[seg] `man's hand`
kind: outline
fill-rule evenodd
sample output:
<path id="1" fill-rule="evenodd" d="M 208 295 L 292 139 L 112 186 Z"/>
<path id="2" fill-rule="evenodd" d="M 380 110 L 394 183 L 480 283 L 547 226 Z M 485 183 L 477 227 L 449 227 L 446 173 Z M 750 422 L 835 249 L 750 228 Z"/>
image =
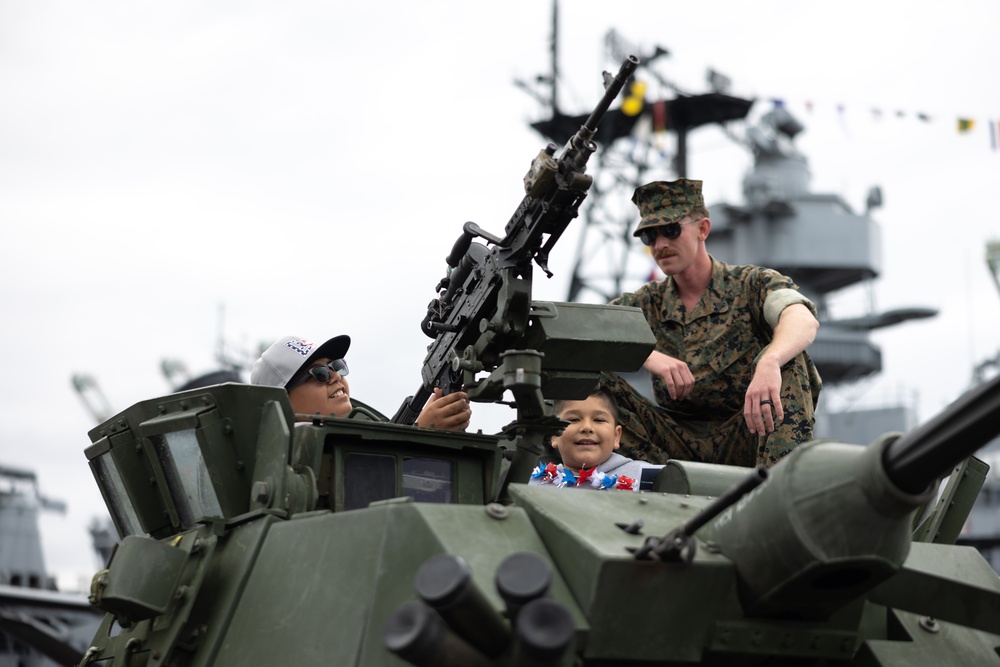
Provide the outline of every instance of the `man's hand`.
<path id="1" fill-rule="evenodd" d="M 431 396 L 418 416 L 416 422 L 416 426 L 424 428 L 436 428 L 445 430 L 460 431 L 465 430 L 469 425 L 471 418 L 471 409 L 466 392 L 454 392 L 444 397 L 440 388 L 435 388 Z"/>
<path id="2" fill-rule="evenodd" d="M 744 417 L 750 432 L 759 435 L 765 435 L 773 432 L 776 424 L 780 424 L 784 417 L 780 396 L 782 382 L 780 368 L 808 347 L 815 338 L 819 323 L 804 304 L 796 303 L 788 306 L 781 312 L 770 343 L 757 361 L 756 368 L 745 396 Z"/>
<path id="3" fill-rule="evenodd" d="M 661 377 L 666 385 L 671 398 L 675 400 L 683 400 L 689 395 L 693 388 L 694 382 L 694 377 L 686 363 L 658 351 L 653 351 L 642 366 L 652 374 Z"/>
<path id="4" fill-rule="evenodd" d="M 752 434 L 764 435 L 774 432 L 776 423 L 781 423 L 784 416 L 780 398 L 781 382 L 781 376 L 780 367 L 776 361 L 765 356 L 758 361 L 754 374 L 745 396 L 744 415 L 747 426 Z"/>

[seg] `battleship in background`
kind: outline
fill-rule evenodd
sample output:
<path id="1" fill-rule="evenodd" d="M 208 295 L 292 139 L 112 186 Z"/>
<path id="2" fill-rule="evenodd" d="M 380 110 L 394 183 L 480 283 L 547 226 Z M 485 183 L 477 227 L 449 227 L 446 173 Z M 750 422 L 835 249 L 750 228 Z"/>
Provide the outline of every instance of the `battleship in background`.
<path id="1" fill-rule="evenodd" d="M 64 503 L 47 498 L 39 492 L 38 482 L 34 472 L 0 465 L 0 595 L 0 667 L 50 667 L 78 662 L 98 627 L 102 616 L 82 593 L 66 593 L 57 591 L 55 582 L 46 571 L 38 522 L 39 510 L 65 511 Z M 95 523 L 91 532 L 97 539 L 101 534 L 101 527 Z M 101 554 L 105 563 L 111 552 Z"/>

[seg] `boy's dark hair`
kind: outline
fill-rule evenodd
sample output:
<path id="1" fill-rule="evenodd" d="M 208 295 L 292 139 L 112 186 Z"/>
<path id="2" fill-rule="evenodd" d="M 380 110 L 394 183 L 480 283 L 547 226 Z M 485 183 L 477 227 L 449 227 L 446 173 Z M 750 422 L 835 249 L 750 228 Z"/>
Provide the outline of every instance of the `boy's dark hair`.
<path id="1" fill-rule="evenodd" d="M 587 398 L 592 397 L 597 397 L 603 400 L 608 408 L 614 420 L 614 425 L 618 426 L 619 420 L 619 410 L 617 402 L 612 394 L 602 387 L 598 386 L 595 390 L 590 393 Z M 558 399 L 553 401 L 553 412 L 557 417 L 563 410 L 566 403 L 573 399 Z"/>

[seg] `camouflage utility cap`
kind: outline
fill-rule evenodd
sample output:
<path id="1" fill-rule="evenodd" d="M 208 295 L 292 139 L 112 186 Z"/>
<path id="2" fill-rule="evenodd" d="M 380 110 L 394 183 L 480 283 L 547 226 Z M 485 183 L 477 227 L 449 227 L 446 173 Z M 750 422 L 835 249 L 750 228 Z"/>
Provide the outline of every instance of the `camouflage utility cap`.
<path id="1" fill-rule="evenodd" d="M 696 207 L 704 207 L 702 192 L 702 180 L 679 179 L 674 181 L 660 181 L 648 183 L 636 189 L 631 200 L 637 207 L 641 216 L 641 222 L 632 235 L 637 237 L 643 229 L 665 225 L 680 221 Z"/>

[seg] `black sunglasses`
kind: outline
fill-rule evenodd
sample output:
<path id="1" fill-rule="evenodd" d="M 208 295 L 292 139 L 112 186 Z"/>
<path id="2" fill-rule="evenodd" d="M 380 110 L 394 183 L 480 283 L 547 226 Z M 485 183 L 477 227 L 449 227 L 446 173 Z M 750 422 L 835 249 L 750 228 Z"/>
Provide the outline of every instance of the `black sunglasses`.
<path id="1" fill-rule="evenodd" d="M 304 383 L 310 378 L 314 379 L 321 384 L 328 384 L 334 372 L 343 377 L 349 375 L 349 369 L 345 359 L 337 359 L 331 361 L 324 365 L 314 366 L 298 379 L 288 385 L 286 390 L 290 390 Z"/>
<path id="2" fill-rule="evenodd" d="M 674 240 L 680 236 L 682 229 L 682 225 L 694 223 L 700 221 L 700 219 L 683 222 L 676 222 L 654 227 L 647 228 L 640 231 L 638 237 L 641 242 L 646 246 L 652 246 L 655 242 L 659 234 L 669 240 Z"/>

